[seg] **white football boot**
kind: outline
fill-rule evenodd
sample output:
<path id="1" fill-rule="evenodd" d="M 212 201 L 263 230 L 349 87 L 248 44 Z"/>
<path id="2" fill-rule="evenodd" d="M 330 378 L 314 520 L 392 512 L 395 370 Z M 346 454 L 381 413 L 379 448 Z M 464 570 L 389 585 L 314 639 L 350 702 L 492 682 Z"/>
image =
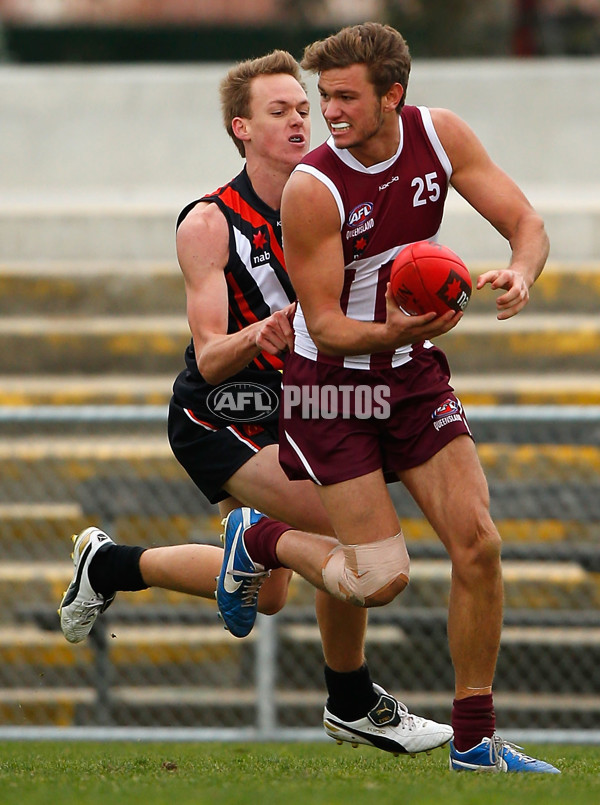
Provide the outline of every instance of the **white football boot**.
<path id="1" fill-rule="evenodd" d="M 355 746 L 362 744 L 374 747 L 397 755 L 406 754 L 414 755 L 421 752 L 428 752 L 433 749 L 445 745 L 453 736 L 453 729 L 448 725 L 442 724 L 411 714 L 405 705 L 398 701 L 378 685 L 374 684 L 375 691 L 380 694 L 378 701 L 366 716 L 355 721 L 345 721 L 330 713 L 326 706 L 324 712 L 324 726 L 326 733 L 338 743 L 348 742 Z"/>
<path id="2" fill-rule="evenodd" d="M 104 597 L 93 590 L 89 580 L 89 569 L 91 561 L 99 549 L 105 545 L 115 543 L 108 535 L 98 528 L 92 526 L 73 536 L 74 547 L 72 555 L 74 566 L 74 574 L 69 586 L 63 597 L 58 611 L 64 636 L 70 643 L 79 643 L 88 636 L 99 614 L 107 609 L 116 597 L 116 593 L 108 597 Z"/>

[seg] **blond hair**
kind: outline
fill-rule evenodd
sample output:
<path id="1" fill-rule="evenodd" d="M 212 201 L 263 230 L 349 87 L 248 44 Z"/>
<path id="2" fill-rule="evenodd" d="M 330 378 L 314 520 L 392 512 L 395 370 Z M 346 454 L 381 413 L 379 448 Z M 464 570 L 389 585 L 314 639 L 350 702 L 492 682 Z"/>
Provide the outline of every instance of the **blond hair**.
<path id="1" fill-rule="evenodd" d="M 228 133 L 242 157 L 245 157 L 245 144 L 235 136 L 232 126 L 233 119 L 237 117 L 251 118 L 251 85 L 254 78 L 265 75 L 287 74 L 296 79 L 303 89 L 306 88 L 301 76 L 299 65 L 289 52 L 281 50 L 275 50 L 265 56 L 243 61 L 232 67 L 221 82 L 220 87 L 221 106 L 224 125 Z"/>

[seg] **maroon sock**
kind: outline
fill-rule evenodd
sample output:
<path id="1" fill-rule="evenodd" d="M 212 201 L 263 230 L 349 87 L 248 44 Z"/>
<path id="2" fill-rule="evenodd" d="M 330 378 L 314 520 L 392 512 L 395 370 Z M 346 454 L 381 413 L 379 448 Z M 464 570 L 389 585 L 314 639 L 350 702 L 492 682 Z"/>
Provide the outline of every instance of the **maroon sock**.
<path id="1" fill-rule="evenodd" d="M 495 731 L 495 714 L 492 693 L 484 695 L 475 695 L 453 701 L 452 718 L 452 726 L 454 730 L 454 736 L 453 743 L 458 752 L 464 752 L 479 743 L 485 737 L 491 738 Z"/>
<path id="2" fill-rule="evenodd" d="M 271 519 L 267 517 L 263 517 L 254 525 L 247 529 L 244 535 L 244 541 L 247 550 L 253 561 L 261 564 L 267 569 L 273 569 L 283 567 L 276 554 L 276 546 L 279 539 L 284 532 L 293 529 L 288 525 Z"/>

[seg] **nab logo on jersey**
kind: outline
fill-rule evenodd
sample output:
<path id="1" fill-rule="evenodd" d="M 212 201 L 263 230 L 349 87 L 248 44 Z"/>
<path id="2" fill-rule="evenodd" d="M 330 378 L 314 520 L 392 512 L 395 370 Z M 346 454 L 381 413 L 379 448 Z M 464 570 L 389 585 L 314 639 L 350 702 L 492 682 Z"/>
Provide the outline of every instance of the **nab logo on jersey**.
<path id="1" fill-rule="evenodd" d="M 269 244 L 268 238 L 262 230 L 258 230 L 252 237 L 252 243 L 251 254 L 252 264 L 256 266 L 268 262 L 271 258 L 271 254 L 268 248 Z"/>
<path id="2" fill-rule="evenodd" d="M 373 203 L 369 202 L 363 202 L 357 206 L 349 213 L 347 224 L 350 227 L 355 227 L 362 222 L 369 218 L 373 211 Z"/>

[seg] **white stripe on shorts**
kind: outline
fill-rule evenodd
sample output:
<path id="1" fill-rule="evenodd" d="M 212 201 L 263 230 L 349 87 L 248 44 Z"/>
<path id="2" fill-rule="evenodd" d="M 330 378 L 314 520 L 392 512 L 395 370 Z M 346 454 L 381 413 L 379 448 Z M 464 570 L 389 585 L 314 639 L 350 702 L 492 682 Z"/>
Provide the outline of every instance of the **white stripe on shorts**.
<path id="1" fill-rule="evenodd" d="M 311 477 L 314 482 L 319 485 L 323 485 L 322 484 L 315 475 L 308 461 L 298 446 L 289 434 L 284 430 L 285 437 L 297 455 L 304 467 Z"/>
<path id="2" fill-rule="evenodd" d="M 227 430 L 232 434 L 240 441 L 250 448 L 253 452 L 258 453 L 261 448 L 245 437 L 232 425 L 225 428 Z M 190 420 L 196 424 L 210 431 L 215 432 L 220 429 L 200 420 L 196 417 L 191 409 L 184 408 L 183 410 Z"/>
<path id="3" fill-rule="evenodd" d="M 248 439 L 243 436 L 234 426 L 227 426 L 227 430 L 233 434 L 237 439 L 247 445 L 253 452 L 258 453 L 261 448 Z"/>
<path id="4" fill-rule="evenodd" d="M 191 409 L 184 408 L 183 410 L 190 420 L 196 424 L 210 431 L 214 431 L 218 430 L 216 427 L 212 426 L 208 423 L 203 422 L 197 418 Z"/>

